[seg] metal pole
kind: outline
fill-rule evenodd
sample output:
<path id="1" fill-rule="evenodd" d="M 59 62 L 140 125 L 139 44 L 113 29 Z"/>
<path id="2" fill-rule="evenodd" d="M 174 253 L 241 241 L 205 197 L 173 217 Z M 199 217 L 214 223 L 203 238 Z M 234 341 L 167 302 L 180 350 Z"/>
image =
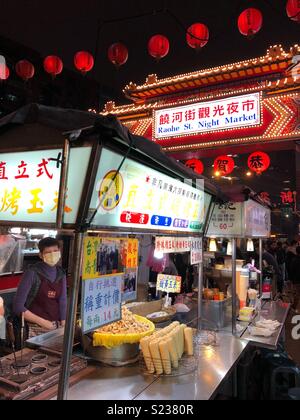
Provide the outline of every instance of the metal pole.
<path id="1" fill-rule="evenodd" d="M 260 296 L 262 296 L 263 288 L 263 240 L 261 237 L 259 240 L 259 270 L 261 271 L 260 278 Z"/>
<path id="2" fill-rule="evenodd" d="M 70 143 L 68 139 L 65 139 L 64 146 L 63 156 L 63 160 L 61 174 L 60 186 L 58 199 L 57 222 L 57 229 L 61 230 L 63 226 L 64 216 L 65 204 L 66 200 L 67 188 L 67 182 L 69 165 L 70 149 Z"/>
<path id="3" fill-rule="evenodd" d="M 237 247 L 236 243 L 236 239 L 232 239 L 232 332 L 235 337 L 237 334 L 237 318 L 236 314 L 237 304 L 237 285 L 236 266 L 236 254 L 237 256 L 236 247 Z"/>
<path id="4" fill-rule="evenodd" d="M 202 299 L 203 281 L 203 277 L 204 271 L 203 266 L 204 262 L 203 261 L 204 257 L 203 246 L 203 237 L 202 240 L 202 248 L 201 252 L 202 256 L 201 261 L 198 266 L 198 331 L 200 331 L 202 327 L 202 303 L 203 305 Z"/>
<path id="5" fill-rule="evenodd" d="M 62 358 L 62 368 L 60 372 L 58 391 L 58 400 L 67 400 L 69 383 L 70 372 L 74 338 L 75 334 L 76 320 L 76 316 L 80 283 L 81 262 L 82 256 L 84 232 L 76 232 L 75 236 L 74 253 L 75 263 L 74 261 L 73 278 L 73 283 L 71 287 L 70 295 L 68 303 L 68 307 L 64 338 Z"/>

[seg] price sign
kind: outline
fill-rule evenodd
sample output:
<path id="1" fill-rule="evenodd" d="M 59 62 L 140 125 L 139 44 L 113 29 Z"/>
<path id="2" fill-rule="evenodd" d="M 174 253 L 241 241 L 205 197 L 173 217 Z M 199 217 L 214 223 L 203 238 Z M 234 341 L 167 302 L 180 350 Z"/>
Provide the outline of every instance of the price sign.
<path id="1" fill-rule="evenodd" d="M 99 328 L 117 321 L 121 320 L 122 316 L 121 312 L 122 298 L 123 275 L 120 274 L 110 276 L 84 280 L 82 288 L 82 327 L 83 335 L 94 331 Z"/>
<path id="2" fill-rule="evenodd" d="M 202 238 L 195 238 L 197 239 L 192 239 L 191 246 L 191 265 L 194 265 L 202 263 L 203 255 L 203 249 L 202 242 Z"/>
<path id="3" fill-rule="evenodd" d="M 166 293 L 179 293 L 181 292 L 181 288 L 182 278 L 179 276 L 175 276 L 159 274 L 157 280 L 157 291 L 165 292 Z"/>

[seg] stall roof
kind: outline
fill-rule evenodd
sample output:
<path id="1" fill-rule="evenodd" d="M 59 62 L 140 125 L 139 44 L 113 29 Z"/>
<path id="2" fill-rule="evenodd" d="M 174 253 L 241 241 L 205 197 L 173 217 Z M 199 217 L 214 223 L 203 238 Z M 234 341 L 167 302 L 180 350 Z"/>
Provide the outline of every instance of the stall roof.
<path id="1" fill-rule="evenodd" d="M 163 167 L 165 171 L 172 172 L 180 177 L 190 179 L 203 179 L 205 182 L 205 190 L 225 201 L 227 198 L 216 185 L 207 179 L 196 174 L 191 170 L 175 160 L 167 156 L 159 145 L 143 137 L 132 135 L 127 128 L 120 123 L 114 115 L 103 116 L 77 110 L 49 107 L 37 104 L 30 104 L 5 117 L 0 120 L 0 151 L 12 151 L 24 148 L 29 149 L 41 147 L 62 145 L 63 141 L 67 134 L 71 137 L 83 139 L 95 135 L 101 135 L 101 139 L 109 140 L 110 144 L 115 143 L 116 147 L 122 143 L 128 145 L 134 142 L 134 150 L 157 166 Z M 26 130 L 22 130 L 25 126 Z"/>
<path id="2" fill-rule="evenodd" d="M 271 203 L 263 200 L 260 195 L 247 186 L 239 184 L 231 186 L 227 186 L 222 187 L 222 192 L 227 196 L 230 201 L 237 202 L 242 202 L 247 201 L 250 199 L 256 202 L 265 207 L 267 207 L 271 208 Z"/>

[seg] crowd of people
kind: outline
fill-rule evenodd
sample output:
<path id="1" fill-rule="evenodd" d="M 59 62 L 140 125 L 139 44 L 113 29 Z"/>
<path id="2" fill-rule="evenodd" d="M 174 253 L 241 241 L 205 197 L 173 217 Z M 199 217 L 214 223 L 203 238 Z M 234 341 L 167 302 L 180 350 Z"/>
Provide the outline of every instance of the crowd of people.
<path id="1" fill-rule="evenodd" d="M 300 293 L 300 242 L 294 240 L 290 242 L 278 242 L 271 240 L 266 242 L 263 259 L 269 266 L 273 266 L 273 268 L 277 278 L 277 290 L 282 295 L 285 284 L 290 283 L 294 285 L 295 289 L 298 294 Z"/>

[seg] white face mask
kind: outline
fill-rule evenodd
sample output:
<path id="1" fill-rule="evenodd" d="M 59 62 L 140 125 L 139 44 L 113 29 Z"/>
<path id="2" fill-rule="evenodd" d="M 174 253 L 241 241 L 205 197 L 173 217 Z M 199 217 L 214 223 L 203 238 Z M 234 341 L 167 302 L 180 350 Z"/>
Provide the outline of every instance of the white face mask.
<path id="1" fill-rule="evenodd" d="M 56 266 L 60 260 L 61 258 L 61 252 L 59 251 L 54 252 L 48 253 L 43 256 L 43 261 L 48 265 L 52 267 Z"/>

